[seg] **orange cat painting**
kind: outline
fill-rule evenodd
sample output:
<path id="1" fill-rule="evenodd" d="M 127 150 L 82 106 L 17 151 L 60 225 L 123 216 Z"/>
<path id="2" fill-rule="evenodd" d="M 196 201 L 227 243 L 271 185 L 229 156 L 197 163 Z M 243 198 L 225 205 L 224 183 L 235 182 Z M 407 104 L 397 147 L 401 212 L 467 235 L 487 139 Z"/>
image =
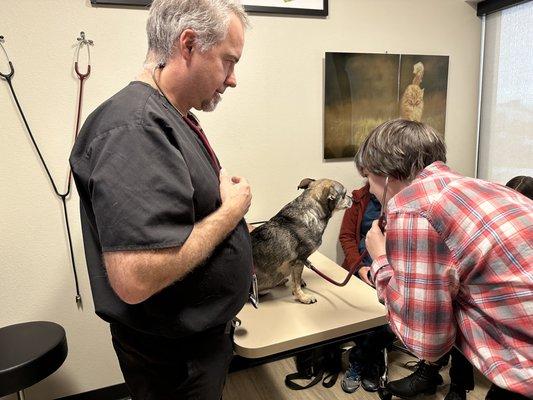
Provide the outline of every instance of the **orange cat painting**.
<path id="1" fill-rule="evenodd" d="M 420 87 L 424 72 L 424 66 L 422 62 L 417 62 L 413 68 L 413 73 L 414 75 L 412 83 L 408 85 L 403 94 L 400 103 L 400 117 L 405 119 L 421 122 L 424 106 L 424 89 Z"/>

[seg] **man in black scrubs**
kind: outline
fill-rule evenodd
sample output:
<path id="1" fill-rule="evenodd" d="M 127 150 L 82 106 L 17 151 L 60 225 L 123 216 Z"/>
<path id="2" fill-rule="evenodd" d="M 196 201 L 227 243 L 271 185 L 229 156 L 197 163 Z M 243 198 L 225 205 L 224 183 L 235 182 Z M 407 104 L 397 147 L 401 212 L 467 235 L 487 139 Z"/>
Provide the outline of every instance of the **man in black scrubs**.
<path id="1" fill-rule="evenodd" d="M 70 160 L 81 201 L 81 215 L 86 257 L 96 313 L 110 324 L 113 343 L 126 383 L 134 399 L 220 399 L 232 353 L 231 321 L 246 302 L 250 286 L 252 264 L 250 240 L 244 217 L 251 203 L 250 184 L 243 178 L 229 175 L 223 170 L 202 129 L 190 109 L 212 111 L 227 87 L 236 87 L 234 67 L 241 56 L 247 20 L 243 8 L 233 0 L 155 0 L 152 4 L 147 25 L 149 47 L 144 70 L 137 79 L 105 102 L 88 117 L 75 144 Z"/>

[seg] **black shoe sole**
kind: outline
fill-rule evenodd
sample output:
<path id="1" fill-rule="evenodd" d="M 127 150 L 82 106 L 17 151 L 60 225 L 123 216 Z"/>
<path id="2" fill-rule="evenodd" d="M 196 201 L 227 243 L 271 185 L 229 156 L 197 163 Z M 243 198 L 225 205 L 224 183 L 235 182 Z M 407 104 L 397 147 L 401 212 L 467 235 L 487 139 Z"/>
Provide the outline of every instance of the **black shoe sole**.
<path id="1" fill-rule="evenodd" d="M 393 394 L 395 396 L 403 399 L 407 399 L 407 400 L 416 398 L 419 396 L 432 395 L 436 394 L 437 391 L 439 386 L 443 385 L 443 381 L 441 377 L 440 383 L 439 383 L 433 387 L 428 388 L 424 391 L 418 393 L 411 396 L 398 394 L 393 391 L 389 388 L 387 388 L 389 392 Z"/>
<path id="2" fill-rule="evenodd" d="M 362 388 L 367 392 L 374 393 L 372 392 L 377 392 L 379 388 L 379 385 L 378 385 L 371 387 L 367 387 L 366 385 L 362 384 L 361 383 Z"/>
<path id="3" fill-rule="evenodd" d="M 395 393 L 389 390 L 390 393 L 394 395 L 393 396 L 406 400 L 410 400 L 419 398 L 424 396 L 437 394 L 436 393 L 437 389 L 436 387 L 435 390 L 430 390 L 432 389 L 422 392 L 421 392 L 412 396 L 406 396 L 398 394 Z"/>

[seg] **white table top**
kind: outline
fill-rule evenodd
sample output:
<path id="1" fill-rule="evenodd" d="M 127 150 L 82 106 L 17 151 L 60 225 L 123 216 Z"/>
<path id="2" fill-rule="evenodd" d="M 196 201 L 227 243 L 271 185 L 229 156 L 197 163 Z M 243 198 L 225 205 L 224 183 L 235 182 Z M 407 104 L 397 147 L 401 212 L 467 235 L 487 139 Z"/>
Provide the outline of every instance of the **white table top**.
<path id="1" fill-rule="evenodd" d="M 317 297 L 317 303 L 307 305 L 297 302 L 291 292 L 289 281 L 286 286 L 273 289 L 267 294 L 260 297 L 259 309 L 256 309 L 248 302 L 237 316 L 243 323 L 236 329 L 234 338 L 236 354 L 246 358 L 259 358 L 332 339 L 385 324 L 387 321 L 385 307 L 379 303 L 375 290 L 357 278 L 353 276 L 345 287 L 338 287 L 326 281 L 308 268 L 304 268 L 303 277 L 308 286 L 303 290 Z M 344 281 L 348 271 L 316 251 L 309 259 L 315 267 L 338 282 Z"/>

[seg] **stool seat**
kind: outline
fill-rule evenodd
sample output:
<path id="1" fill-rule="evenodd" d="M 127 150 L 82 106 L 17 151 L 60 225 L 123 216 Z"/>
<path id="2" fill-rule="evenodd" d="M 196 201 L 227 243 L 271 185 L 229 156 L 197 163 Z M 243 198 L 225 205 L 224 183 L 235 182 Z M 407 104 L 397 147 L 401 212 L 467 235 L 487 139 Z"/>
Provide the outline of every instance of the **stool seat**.
<path id="1" fill-rule="evenodd" d="M 55 372 L 62 364 L 67 356 L 68 350 L 65 331 L 61 326 L 55 323 L 46 321 L 34 321 L 7 326 L 0 329 L 0 397 L 9 394 L 20 391 L 36 383 Z"/>

